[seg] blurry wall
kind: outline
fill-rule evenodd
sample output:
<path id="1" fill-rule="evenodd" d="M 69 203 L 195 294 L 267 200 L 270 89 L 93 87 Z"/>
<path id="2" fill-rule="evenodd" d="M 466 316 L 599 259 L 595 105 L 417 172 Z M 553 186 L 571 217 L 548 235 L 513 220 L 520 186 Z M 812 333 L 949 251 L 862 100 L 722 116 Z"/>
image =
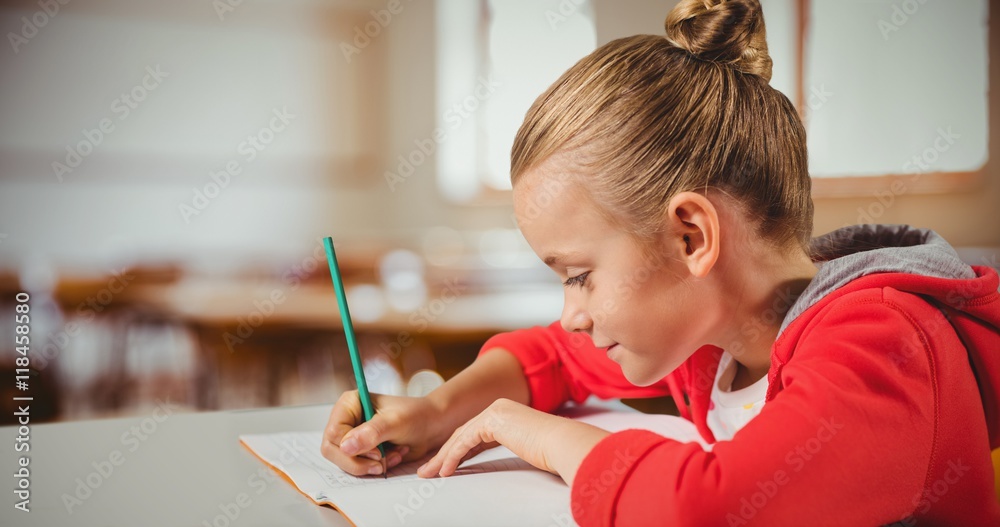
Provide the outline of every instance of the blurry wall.
<path id="1" fill-rule="evenodd" d="M 229 11 L 217 12 L 214 3 L 187 1 L 166 3 L 149 0 L 93 0 L 70 3 L 17 52 L 0 54 L 4 75 L 0 83 L 0 233 L 0 264 L 10 267 L 45 258 L 108 269 L 112 257 L 184 260 L 194 266 L 219 266 L 287 260 L 310 250 L 318 237 L 332 232 L 346 242 L 415 245 L 429 226 L 446 226 L 464 231 L 513 227 L 508 194 L 464 205 L 451 203 L 438 193 L 434 162 L 422 163 L 400 188 L 390 190 L 383 176 L 418 139 L 430 136 L 441 108 L 435 108 L 434 1 L 410 1 L 355 53 L 345 54 L 344 48 L 386 3 L 378 0 L 296 0 L 289 2 L 247 0 Z M 1000 245 L 998 144 L 992 136 L 982 187 L 963 193 L 901 195 L 878 221 L 935 228 L 955 245 Z M 650 0 L 593 0 L 598 44 L 634 33 L 663 34 L 663 18 L 675 2 Z M 845 198 L 816 198 L 816 234 L 858 221 L 858 210 L 874 202 L 874 194 Z M 65 160 L 67 149 L 108 117 L 117 128 L 60 183 L 50 163 Z M 244 169 L 205 211 L 185 221 L 178 209 L 234 159 Z M 258 133 L 276 109 L 286 107 L 297 117 L 252 163 L 239 149 L 248 135 Z M 141 83 L 148 67 L 158 64 L 170 75 L 125 119 L 111 107 L 119 95 Z M 21 28 L 21 19 L 37 11 L 35 2 L 9 2 L 1 12 L 3 27 Z M 997 94 L 990 94 L 990 124 L 997 124 Z M 990 49 L 1000 49 L 996 26 L 990 31 Z M 995 60 L 988 76 L 995 85 L 998 76 Z"/>
<path id="2" fill-rule="evenodd" d="M 371 183 L 386 149 L 386 39 L 374 39 L 350 62 L 341 48 L 368 19 L 369 2 L 349 0 L 272 2 L 250 0 L 221 11 L 226 2 L 123 0 L 92 0 L 68 3 L 35 30 L 24 20 L 39 19 L 37 2 L 8 2 L 0 12 L 0 26 L 32 38 L 10 44 L 0 56 L 4 76 L 0 82 L 0 231 L 5 232 L 0 264 L 19 267 L 47 260 L 60 267 L 95 267 L 105 271 L 118 260 L 180 261 L 188 266 L 267 265 L 293 254 L 311 252 L 316 239 L 337 229 L 338 240 L 369 239 L 391 231 L 394 217 L 379 205 L 379 188 Z"/>

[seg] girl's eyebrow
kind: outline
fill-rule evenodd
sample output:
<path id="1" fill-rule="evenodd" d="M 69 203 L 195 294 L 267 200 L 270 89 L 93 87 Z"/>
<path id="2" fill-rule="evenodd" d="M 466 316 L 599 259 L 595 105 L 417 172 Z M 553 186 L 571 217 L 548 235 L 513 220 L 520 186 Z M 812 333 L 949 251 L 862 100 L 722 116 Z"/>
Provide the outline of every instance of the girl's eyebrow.
<path id="1" fill-rule="evenodd" d="M 576 253 L 569 253 L 557 252 L 544 257 L 544 263 L 551 268 L 552 267 L 559 264 L 560 260 L 576 255 Z"/>

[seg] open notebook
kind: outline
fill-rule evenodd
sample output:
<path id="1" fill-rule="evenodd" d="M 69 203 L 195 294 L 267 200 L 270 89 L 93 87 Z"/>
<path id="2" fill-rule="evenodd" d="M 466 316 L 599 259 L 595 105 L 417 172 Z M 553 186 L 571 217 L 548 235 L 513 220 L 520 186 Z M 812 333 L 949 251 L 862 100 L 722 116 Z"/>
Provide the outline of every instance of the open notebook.
<path id="1" fill-rule="evenodd" d="M 503 447 L 488 450 L 464 462 L 453 477 L 424 479 L 415 474 L 420 461 L 399 465 L 389 471 L 388 479 L 378 476 L 355 477 L 344 472 L 320 455 L 321 431 L 242 435 L 239 440 L 260 459 L 285 475 L 301 492 L 319 504 L 328 504 L 338 509 L 357 527 L 379 526 L 529 526 L 575 526 L 571 515 L 569 489 L 559 477 L 534 468 Z M 596 409 L 583 407 L 570 409 L 565 416 L 611 431 L 639 428 L 647 429 L 684 442 L 693 441 L 704 444 L 692 423 L 678 417 Z"/>

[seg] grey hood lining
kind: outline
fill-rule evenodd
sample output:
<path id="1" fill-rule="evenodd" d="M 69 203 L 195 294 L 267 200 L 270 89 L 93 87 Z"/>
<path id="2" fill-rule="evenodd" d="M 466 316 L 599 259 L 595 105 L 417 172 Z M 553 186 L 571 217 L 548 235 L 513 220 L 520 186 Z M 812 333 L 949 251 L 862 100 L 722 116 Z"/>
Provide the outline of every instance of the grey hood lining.
<path id="1" fill-rule="evenodd" d="M 842 228 L 812 240 L 810 249 L 813 260 L 818 265 L 818 272 L 787 313 L 779 330 L 779 336 L 792 321 L 828 294 L 858 278 L 877 273 L 902 273 L 949 279 L 972 279 L 977 276 L 971 266 L 962 261 L 954 249 L 939 235 L 930 229 L 919 229 L 904 225 L 857 225 Z"/>

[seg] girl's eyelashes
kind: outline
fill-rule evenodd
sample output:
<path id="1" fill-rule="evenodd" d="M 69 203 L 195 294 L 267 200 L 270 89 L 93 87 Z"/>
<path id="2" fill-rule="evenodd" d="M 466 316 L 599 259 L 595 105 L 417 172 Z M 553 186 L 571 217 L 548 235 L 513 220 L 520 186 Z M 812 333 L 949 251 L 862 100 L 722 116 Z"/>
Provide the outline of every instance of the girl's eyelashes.
<path id="1" fill-rule="evenodd" d="M 574 286 L 581 286 L 585 285 L 588 275 L 591 273 L 589 271 L 569 278 L 562 284 L 567 287 Z"/>

